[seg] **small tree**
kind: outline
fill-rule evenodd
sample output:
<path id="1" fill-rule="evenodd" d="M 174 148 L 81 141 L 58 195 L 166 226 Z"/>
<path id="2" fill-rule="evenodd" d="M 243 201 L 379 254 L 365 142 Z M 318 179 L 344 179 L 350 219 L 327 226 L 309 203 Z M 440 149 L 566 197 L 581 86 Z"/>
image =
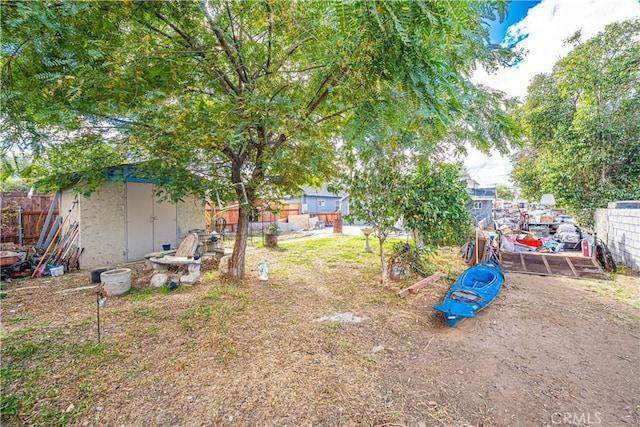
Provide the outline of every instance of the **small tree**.
<path id="1" fill-rule="evenodd" d="M 413 231 L 417 245 L 425 245 L 430 247 L 456 245 L 464 241 L 470 230 L 470 216 L 465 207 L 470 199 L 460 178 L 461 167 L 457 165 L 442 163 L 422 162 L 407 176 L 405 192 L 400 207 L 401 213 L 405 220 L 405 226 Z"/>
<path id="2" fill-rule="evenodd" d="M 351 171 L 346 175 L 342 184 L 350 195 L 350 214 L 346 217 L 364 221 L 374 228 L 379 242 L 379 254 L 381 266 L 381 276 L 383 284 L 388 283 L 388 271 L 385 259 L 384 245 L 395 224 L 400 220 L 401 216 L 398 206 L 402 203 L 402 198 L 405 187 L 405 178 L 401 172 L 403 164 L 403 156 L 382 150 L 375 154 L 371 153 L 366 157 L 358 159 L 350 156 Z"/>
<path id="3" fill-rule="evenodd" d="M 418 159 L 410 151 L 388 148 L 394 146 L 393 137 L 385 141 L 385 147 L 376 146 L 373 140 L 369 141 L 368 148 L 352 152 L 346 156 L 348 168 L 343 184 L 350 195 L 350 217 L 365 221 L 375 228 L 380 246 L 379 251 L 382 281 L 385 285 L 388 281 L 389 273 L 385 257 L 384 244 L 397 221 L 403 219 L 407 229 L 413 230 L 417 246 L 433 246 L 458 244 L 465 239 L 469 231 L 470 218 L 464 206 L 469 199 L 464 184 L 460 179 L 461 166 L 444 163 L 430 162 L 427 158 Z"/>

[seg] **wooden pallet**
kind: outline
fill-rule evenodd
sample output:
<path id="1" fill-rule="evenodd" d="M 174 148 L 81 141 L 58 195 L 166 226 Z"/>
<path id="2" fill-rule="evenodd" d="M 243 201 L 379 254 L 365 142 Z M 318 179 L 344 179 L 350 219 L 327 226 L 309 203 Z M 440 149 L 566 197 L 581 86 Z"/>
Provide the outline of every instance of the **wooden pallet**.
<path id="1" fill-rule="evenodd" d="M 505 272 L 545 275 L 580 278 L 587 278 L 609 280 L 611 279 L 602 269 L 594 257 L 573 256 L 558 254 L 550 254 L 530 252 L 500 252 L 500 264 Z"/>

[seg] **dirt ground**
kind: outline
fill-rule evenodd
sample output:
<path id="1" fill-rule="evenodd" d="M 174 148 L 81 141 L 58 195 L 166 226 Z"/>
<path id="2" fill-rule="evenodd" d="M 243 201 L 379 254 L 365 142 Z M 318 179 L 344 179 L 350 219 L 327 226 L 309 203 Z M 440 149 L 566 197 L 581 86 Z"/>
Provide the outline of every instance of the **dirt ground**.
<path id="1" fill-rule="evenodd" d="M 89 285 L 89 271 L 5 285 L 2 307 L 3 369 L 16 367 L 25 372 L 38 367 L 41 372 L 33 381 L 3 381 L 3 395 L 20 396 L 26 390 L 37 390 L 37 397 L 2 416 L 2 425 L 45 425 L 45 410 L 55 413 L 59 424 L 86 426 L 199 426 L 235 425 L 248 426 L 542 426 L 567 425 L 640 426 L 640 278 L 634 273 L 617 274 L 612 282 L 507 273 L 505 285 L 495 301 L 475 318 L 450 329 L 430 306 L 441 301 L 455 275 L 449 270 L 441 281 L 401 300 L 395 294 L 401 285 L 385 288 L 379 285 L 375 255 L 368 261 L 322 256 L 308 258 L 294 247 L 283 251 L 252 249 L 247 253 L 248 279 L 240 284 L 222 282 L 215 273 L 208 273 L 201 283 L 171 292 L 147 291 L 136 280 L 130 296 L 109 299 L 101 313 L 102 346 L 96 346 L 96 298 L 93 290 L 59 291 Z M 270 281 L 261 283 L 253 266 L 265 255 L 271 263 Z M 149 273 L 138 265 L 133 271 L 138 279 Z M 33 343 L 29 358 L 21 346 Z M 322 318 L 343 313 L 331 321 Z"/>

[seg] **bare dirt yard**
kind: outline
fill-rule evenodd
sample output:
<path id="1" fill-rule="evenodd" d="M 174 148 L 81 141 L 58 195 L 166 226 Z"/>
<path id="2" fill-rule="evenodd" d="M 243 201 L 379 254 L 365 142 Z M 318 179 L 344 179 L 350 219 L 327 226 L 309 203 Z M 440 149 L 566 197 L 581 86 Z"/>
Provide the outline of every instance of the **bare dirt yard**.
<path id="1" fill-rule="evenodd" d="M 149 272 L 141 265 L 130 266 L 134 273 L 133 289 L 126 296 L 110 298 L 101 312 L 102 344 L 97 344 L 96 301 L 95 289 L 63 291 L 90 285 L 90 271 L 3 284 L 2 315 L 2 425 L 143 426 L 520 426 L 640 426 L 640 279 L 636 272 L 625 271 L 606 281 L 509 274 L 500 295 L 478 316 L 450 329 L 430 306 L 441 301 L 451 283 L 465 267 L 455 250 L 440 250 L 436 269 L 446 274 L 440 281 L 402 299 L 395 294 L 417 278 L 385 287 L 380 285 L 377 256 L 362 252 L 362 237 L 331 236 L 321 239 L 281 242 L 279 249 L 251 248 L 247 254 L 247 279 L 241 283 L 221 281 L 210 260 L 201 283 L 173 291 L 148 288 Z M 265 256 L 270 262 L 269 282 L 260 282 L 255 266 Z"/>

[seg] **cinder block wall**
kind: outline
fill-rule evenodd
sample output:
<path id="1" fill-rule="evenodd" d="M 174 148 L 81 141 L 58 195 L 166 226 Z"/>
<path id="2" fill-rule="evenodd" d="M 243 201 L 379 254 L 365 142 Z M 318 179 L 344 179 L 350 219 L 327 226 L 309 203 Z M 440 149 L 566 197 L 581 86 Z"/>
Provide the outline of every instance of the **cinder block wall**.
<path id="1" fill-rule="evenodd" d="M 611 252 L 615 260 L 623 264 L 636 270 L 640 270 L 640 209 L 598 209 L 594 215 L 595 223 L 595 230 L 600 238 L 605 241 Z"/>

